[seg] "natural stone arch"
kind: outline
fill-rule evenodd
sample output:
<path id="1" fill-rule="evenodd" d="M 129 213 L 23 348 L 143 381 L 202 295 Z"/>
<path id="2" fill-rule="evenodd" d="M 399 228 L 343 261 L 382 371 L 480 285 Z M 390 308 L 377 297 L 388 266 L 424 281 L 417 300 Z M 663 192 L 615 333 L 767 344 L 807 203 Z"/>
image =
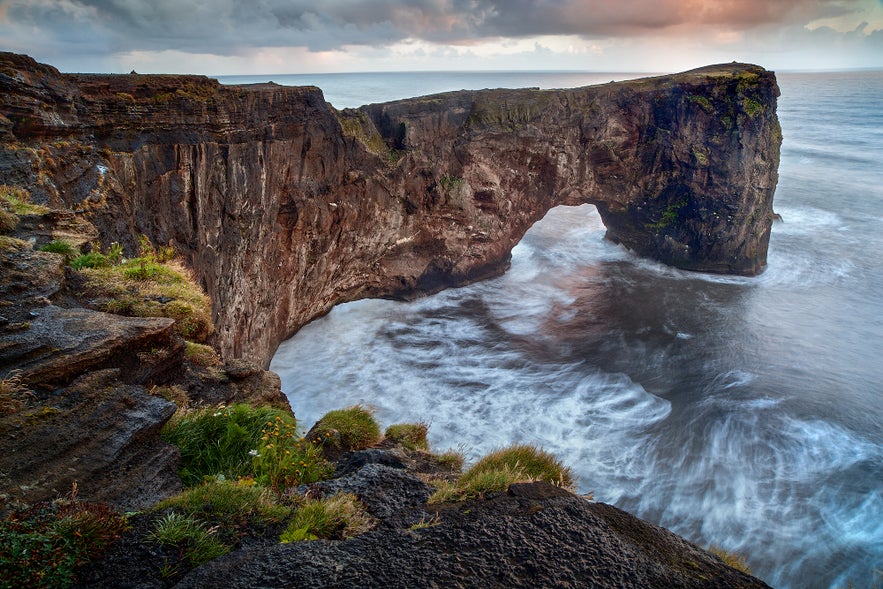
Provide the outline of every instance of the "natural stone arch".
<path id="1" fill-rule="evenodd" d="M 781 138 L 776 112 L 777 85 L 773 74 L 753 65 L 729 64 L 673 75 L 567 90 L 502 90 L 462 91 L 337 111 L 325 102 L 320 89 L 275 86 L 223 87 L 213 80 L 191 76 L 63 75 L 22 55 L 0 54 L 0 64 L 16 75 L 1 76 L 0 136 L 8 144 L 28 147 L 5 152 L 4 175 L 30 187 L 35 198 L 80 209 L 97 225 L 105 240 L 133 244 L 140 233 L 157 243 L 172 243 L 182 252 L 212 298 L 219 346 L 225 357 L 246 357 L 267 366 L 278 344 L 301 326 L 341 302 L 367 297 L 410 297 L 497 274 L 506 268 L 511 250 L 532 224 L 557 204 L 595 203 L 612 239 L 646 256 L 687 269 L 753 275 L 765 266 Z"/>

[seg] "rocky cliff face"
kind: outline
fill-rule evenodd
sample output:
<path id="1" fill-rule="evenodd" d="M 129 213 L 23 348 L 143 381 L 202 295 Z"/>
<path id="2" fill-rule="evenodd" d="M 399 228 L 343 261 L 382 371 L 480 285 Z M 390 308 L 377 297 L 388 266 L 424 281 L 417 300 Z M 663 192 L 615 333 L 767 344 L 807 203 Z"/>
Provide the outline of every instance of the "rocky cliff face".
<path id="1" fill-rule="evenodd" d="M 219 346 L 227 357 L 244 357 L 266 365 L 280 341 L 337 303 L 364 297 L 409 297 L 493 275 L 505 269 L 511 249 L 533 223 L 556 205 L 596 204 L 612 239 L 645 256 L 687 269 L 753 275 L 765 267 L 781 136 L 776 114 L 777 85 L 773 74 L 759 67 L 733 63 L 674 75 L 570 90 L 503 90 L 463 91 L 338 111 L 326 103 L 319 89 L 274 86 L 225 87 L 203 77 L 63 75 L 22 55 L 0 54 L 0 182 L 29 188 L 34 200 L 81 211 L 96 225 L 103 239 L 132 246 L 138 233 L 159 244 L 172 243 L 185 255 L 212 299 Z"/>

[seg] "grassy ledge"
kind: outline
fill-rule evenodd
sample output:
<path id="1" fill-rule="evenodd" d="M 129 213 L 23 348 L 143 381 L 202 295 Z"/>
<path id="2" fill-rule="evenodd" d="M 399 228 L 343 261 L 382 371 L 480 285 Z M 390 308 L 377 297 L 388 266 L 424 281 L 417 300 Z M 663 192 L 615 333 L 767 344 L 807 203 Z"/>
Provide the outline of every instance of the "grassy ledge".
<path id="1" fill-rule="evenodd" d="M 471 467 L 455 483 L 442 483 L 438 490 L 429 498 L 429 503 L 439 503 L 461 501 L 483 497 L 488 493 L 506 491 L 510 485 L 516 482 L 535 481 L 545 481 L 566 488 L 572 489 L 574 485 L 573 475 L 569 468 L 564 466 L 551 454 L 531 445 L 514 445 L 491 453 L 482 458 Z"/>

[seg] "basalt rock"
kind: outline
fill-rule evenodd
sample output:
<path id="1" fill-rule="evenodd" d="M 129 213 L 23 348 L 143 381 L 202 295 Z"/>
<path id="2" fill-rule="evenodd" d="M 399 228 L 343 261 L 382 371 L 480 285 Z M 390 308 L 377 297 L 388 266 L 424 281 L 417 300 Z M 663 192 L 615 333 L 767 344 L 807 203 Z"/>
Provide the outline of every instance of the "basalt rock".
<path id="1" fill-rule="evenodd" d="M 544 482 L 512 485 L 508 491 L 486 499 L 457 504 L 425 507 L 433 512 L 421 525 L 404 527 L 384 519 L 372 532 L 344 541 L 319 541 L 245 547 L 196 569 L 175 586 L 180 589 L 223 585 L 232 589 L 242 587 L 326 587 L 345 588 L 378 587 L 446 587 L 475 588 L 500 587 L 554 587 L 617 588 L 640 587 L 703 588 L 739 587 L 744 589 L 769 587 L 758 579 L 726 566 L 722 561 L 668 531 L 642 521 L 612 506 L 591 502 Z M 389 496 L 383 501 L 390 505 L 396 495 L 405 506 L 423 502 L 411 490 L 420 480 L 410 485 L 375 486 L 376 494 Z M 373 464 L 364 467 L 361 472 L 400 471 Z M 376 506 L 382 499 L 374 496 L 367 504 Z"/>
<path id="2" fill-rule="evenodd" d="M 96 225 L 105 241 L 118 241 L 132 248 L 139 233 L 160 244 L 173 243 L 185 256 L 213 300 L 218 342 L 225 358 L 245 357 L 266 366 L 280 341 L 335 304 L 363 297 L 409 297 L 498 274 L 506 268 L 511 250 L 528 228 L 554 206 L 595 203 L 612 239 L 645 256 L 687 269 L 753 275 L 765 267 L 781 138 L 776 112 L 778 90 L 773 73 L 756 66 L 732 63 L 672 75 L 569 90 L 502 90 L 462 91 L 338 111 L 326 103 L 318 87 L 226 86 L 195 76 L 65 75 L 23 56 L 0 54 L 0 182 L 27 187 L 35 200 L 80 211 Z"/>

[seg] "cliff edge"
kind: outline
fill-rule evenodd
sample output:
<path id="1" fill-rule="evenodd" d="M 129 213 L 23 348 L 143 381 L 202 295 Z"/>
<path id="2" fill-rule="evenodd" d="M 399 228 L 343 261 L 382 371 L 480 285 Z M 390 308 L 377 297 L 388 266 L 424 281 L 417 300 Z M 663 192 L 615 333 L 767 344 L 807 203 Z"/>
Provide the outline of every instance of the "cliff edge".
<path id="1" fill-rule="evenodd" d="M 642 255 L 691 270 L 754 275 L 765 267 L 781 138 L 776 112 L 777 85 L 773 73 L 753 65 L 725 63 L 679 74 L 568 90 L 500 90 L 460 91 L 338 111 L 326 103 L 319 88 L 263 85 L 225 87 L 210 79 L 194 76 L 62 74 L 23 55 L 0 53 L 0 181 L 28 189 L 36 202 L 77 211 L 97 227 L 102 240 L 134 248 L 138 234 L 157 244 L 171 244 L 183 254 L 211 298 L 217 342 L 225 358 L 246 358 L 266 366 L 279 342 L 338 303 L 365 297 L 410 297 L 498 274 L 506 268 L 511 250 L 528 228 L 555 205 L 596 204 L 611 238 Z"/>

